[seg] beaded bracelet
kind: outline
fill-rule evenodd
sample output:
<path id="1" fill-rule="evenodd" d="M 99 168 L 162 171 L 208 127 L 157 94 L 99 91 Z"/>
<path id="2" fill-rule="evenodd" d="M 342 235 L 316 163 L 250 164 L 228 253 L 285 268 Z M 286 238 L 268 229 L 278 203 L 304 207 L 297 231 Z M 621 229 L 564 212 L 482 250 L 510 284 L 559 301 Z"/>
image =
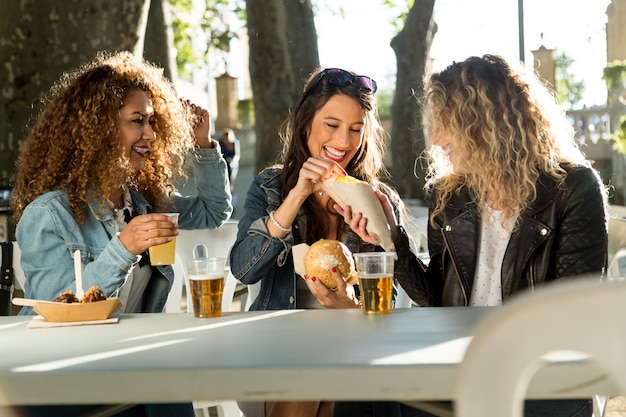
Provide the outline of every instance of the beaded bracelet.
<path id="1" fill-rule="evenodd" d="M 274 211 L 273 211 L 269 213 L 269 217 L 272 222 L 276 228 L 284 233 L 287 233 L 291 232 L 291 229 L 283 227 L 275 218 L 274 215 Z"/>

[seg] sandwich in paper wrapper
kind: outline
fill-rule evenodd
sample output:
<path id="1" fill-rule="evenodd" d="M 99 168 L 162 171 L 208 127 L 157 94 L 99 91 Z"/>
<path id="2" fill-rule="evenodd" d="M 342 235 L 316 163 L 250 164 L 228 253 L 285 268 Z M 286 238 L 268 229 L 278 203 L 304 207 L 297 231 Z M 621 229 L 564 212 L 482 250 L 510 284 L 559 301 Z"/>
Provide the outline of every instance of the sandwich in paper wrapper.
<path id="1" fill-rule="evenodd" d="M 350 205 L 353 213 L 362 213 L 367 220 L 367 230 L 369 234 L 378 237 L 381 246 L 388 252 L 395 252 L 395 247 L 393 243 L 385 214 L 379 199 L 371 186 L 367 183 L 347 175 L 339 175 L 322 182 L 323 187 L 327 193 L 340 207 L 345 208 L 346 205 Z"/>

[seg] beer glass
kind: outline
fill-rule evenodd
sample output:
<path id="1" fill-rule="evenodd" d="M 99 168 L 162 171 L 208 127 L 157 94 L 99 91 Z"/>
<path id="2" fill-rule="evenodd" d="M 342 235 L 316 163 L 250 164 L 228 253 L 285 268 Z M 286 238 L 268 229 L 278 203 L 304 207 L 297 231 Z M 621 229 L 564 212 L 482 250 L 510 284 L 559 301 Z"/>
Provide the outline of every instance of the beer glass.
<path id="1" fill-rule="evenodd" d="M 366 253 L 355 253 L 354 256 L 356 269 L 359 279 L 359 287 L 361 295 L 362 309 L 364 313 L 369 315 L 380 314 L 387 314 L 391 312 L 393 300 L 393 281 L 394 263 L 396 256 L 396 252 L 370 252 Z"/>
<path id="2" fill-rule="evenodd" d="M 190 292 L 194 315 L 197 318 L 220 317 L 222 309 L 222 299 L 224 286 L 225 262 L 225 258 L 196 258 L 188 261 L 188 268 Z"/>
<path id="3" fill-rule="evenodd" d="M 171 241 L 163 244 L 152 246 L 149 248 L 150 260 L 151 265 L 171 265 L 175 263 L 175 258 L 176 238 L 175 235 Z M 178 223 L 179 213 L 161 213 L 171 218 L 174 223 Z"/>

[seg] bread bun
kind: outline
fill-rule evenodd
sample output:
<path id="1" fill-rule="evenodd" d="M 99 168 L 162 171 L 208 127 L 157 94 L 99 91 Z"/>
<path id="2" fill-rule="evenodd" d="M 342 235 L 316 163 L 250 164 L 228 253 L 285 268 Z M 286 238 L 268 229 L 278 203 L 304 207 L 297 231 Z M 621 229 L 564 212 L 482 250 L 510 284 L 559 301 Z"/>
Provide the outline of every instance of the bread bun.
<path id="1" fill-rule="evenodd" d="M 321 281 L 328 289 L 337 287 L 337 282 L 331 270 L 334 266 L 338 271 L 346 280 L 349 285 L 357 283 L 358 279 L 352 255 L 348 248 L 340 241 L 328 239 L 321 239 L 310 246 L 304 258 L 304 266 L 308 277 L 315 277 Z"/>

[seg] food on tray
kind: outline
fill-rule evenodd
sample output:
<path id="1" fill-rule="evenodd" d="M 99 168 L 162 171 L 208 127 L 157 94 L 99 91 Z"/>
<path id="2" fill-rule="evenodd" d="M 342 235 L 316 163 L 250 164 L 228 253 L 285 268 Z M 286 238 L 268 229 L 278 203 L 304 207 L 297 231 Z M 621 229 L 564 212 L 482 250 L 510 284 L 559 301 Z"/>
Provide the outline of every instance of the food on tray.
<path id="1" fill-rule="evenodd" d="M 60 294 L 57 298 L 53 300 L 54 302 L 67 303 L 87 303 L 101 301 L 108 299 L 98 286 L 93 286 L 86 291 L 81 301 L 76 296 L 71 290 L 67 290 Z"/>
<path id="2" fill-rule="evenodd" d="M 118 297 L 107 298 L 98 286 L 93 286 L 86 291 L 82 300 L 79 300 L 73 292 L 69 290 L 65 291 L 54 300 L 54 303 L 46 302 L 36 302 L 33 308 L 36 313 L 42 316 L 49 322 L 77 322 L 99 320 L 105 320 L 122 305 Z"/>
<path id="3" fill-rule="evenodd" d="M 356 284 L 358 279 L 352 255 L 348 248 L 342 243 L 336 240 L 328 239 L 322 239 L 310 245 L 304 258 L 304 265 L 306 272 L 309 277 L 317 277 L 327 288 L 333 288 L 337 287 L 336 280 L 331 270 L 334 266 L 338 271 L 346 280 L 348 284 Z"/>
<path id="4" fill-rule="evenodd" d="M 354 177 L 347 175 L 338 175 L 334 178 L 334 182 L 341 182 L 358 183 L 362 183 L 367 184 L 366 182 L 358 179 Z"/>
<path id="5" fill-rule="evenodd" d="M 42 316 L 47 322 L 78 322 L 98 320 L 104 320 L 110 317 L 122 305 L 118 297 L 112 297 L 96 302 L 60 303 L 42 302 L 36 303 L 33 308 L 36 313 Z"/>
<path id="6" fill-rule="evenodd" d="M 69 290 L 62 292 L 57 298 L 53 300 L 54 302 L 67 303 L 78 303 L 79 301 L 75 294 L 70 290 Z"/>
<path id="7" fill-rule="evenodd" d="M 106 296 L 101 290 L 98 286 L 93 286 L 87 290 L 85 293 L 83 299 L 80 301 L 84 303 L 91 302 L 95 302 L 99 301 L 106 300 Z"/>

